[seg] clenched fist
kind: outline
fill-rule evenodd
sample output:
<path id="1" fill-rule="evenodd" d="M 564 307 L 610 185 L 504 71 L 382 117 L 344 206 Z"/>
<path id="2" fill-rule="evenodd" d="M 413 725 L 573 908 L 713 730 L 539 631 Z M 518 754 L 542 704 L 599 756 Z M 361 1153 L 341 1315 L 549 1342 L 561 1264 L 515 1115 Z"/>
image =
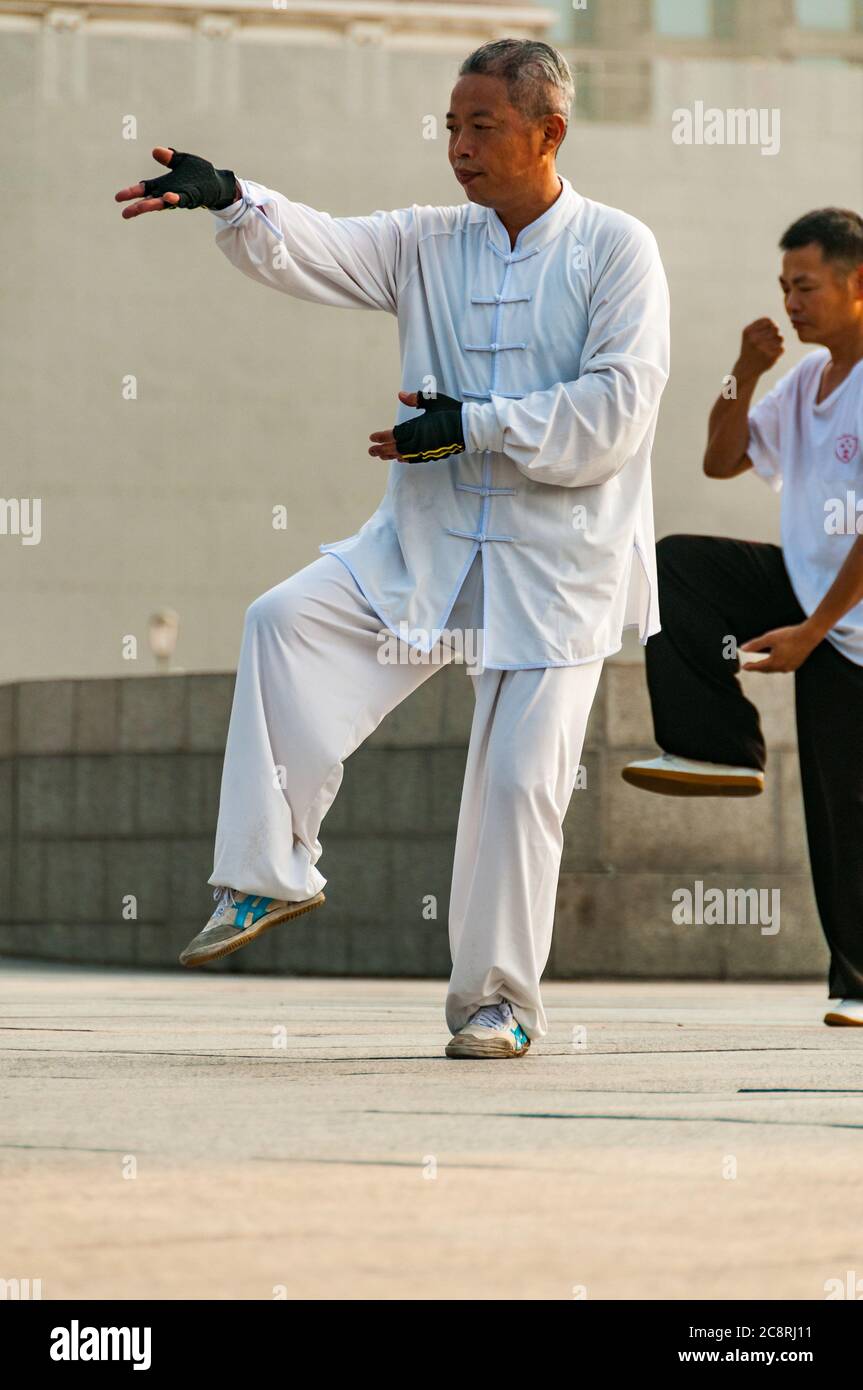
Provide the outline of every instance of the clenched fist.
<path id="1" fill-rule="evenodd" d="M 784 351 L 784 341 L 778 326 L 770 318 L 761 318 L 748 325 L 743 331 L 740 354 L 735 375 L 746 376 L 760 376 L 772 367 Z"/>

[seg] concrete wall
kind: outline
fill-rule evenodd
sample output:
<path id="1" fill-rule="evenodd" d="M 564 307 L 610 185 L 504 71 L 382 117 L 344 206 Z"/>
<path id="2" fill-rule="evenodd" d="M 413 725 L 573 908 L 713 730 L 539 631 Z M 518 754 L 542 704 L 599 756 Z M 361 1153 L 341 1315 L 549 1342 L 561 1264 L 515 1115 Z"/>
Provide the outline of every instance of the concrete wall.
<path id="1" fill-rule="evenodd" d="M 59 960 L 169 966 L 211 911 L 212 843 L 233 677 L 219 674 L 25 683 L 0 688 L 0 954 Z M 827 961 L 810 889 L 794 741 L 791 678 L 746 676 L 747 692 L 761 704 L 770 751 L 768 790 L 751 801 L 689 801 L 642 794 L 622 783 L 619 770 L 629 758 L 654 749 L 642 671 L 638 665 L 608 663 L 592 714 L 583 761 L 587 785 L 575 792 L 568 817 L 550 976 L 747 978 L 822 975 Z M 327 903 L 321 912 L 269 933 L 259 944 L 214 967 L 234 971 L 366 975 L 445 976 L 449 969 L 446 919 L 455 829 L 472 707 L 470 680 L 461 668 L 440 671 L 391 715 L 347 763 L 343 787 L 321 830 Z M 706 887 L 780 890 L 780 932 L 764 936 L 757 925 L 687 926 L 672 923 L 672 893 L 702 880 Z M 123 920 L 123 898 L 137 898 L 137 920 Z M 422 915 L 428 894 L 438 899 L 436 920 Z"/>
<path id="2" fill-rule="evenodd" d="M 460 54 L 339 42 L 242 43 L 118 24 L 112 34 L 39 28 L 2 32 L 0 98 L 8 197 L 0 230 L 0 279 L 5 305 L 0 382 L 5 447 L 2 496 L 42 498 L 45 531 L 38 547 L 0 534 L 0 590 L 15 597 L 5 608 L 0 678 L 131 674 L 149 669 L 145 624 L 152 610 L 170 604 L 182 615 L 177 662 L 188 670 L 230 669 L 236 662 L 244 608 L 253 597 L 316 557 L 319 542 L 349 535 L 372 512 L 382 490 L 385 466 L 366 457 L 368 433 L 389 423 L 399 382 L 395 327 L 385 315 L 333 311 L 297 303 L 247 282 L 218 254 L 206 213 L 121 222 L 113 190 L 153 171 L 149 148 L 162 141 L 202 153 L 336 215 L 462 198 L 447 166 L 442 118 Z M 723 486 L 698 474 L 707 411 L 735 355 L 741 324 L 761 313 L 782 314 L 776 283 L 776 237 L 797 213 L 824 202 L 863 205 L 863 80 L 858 69 L 796 65 L 660 61 L 643 66 L 645 92 L 598 59 L 582 80 L 604 120 L 575 123 L 562 150 L 561 169 L 586 195 L 625 207 L 646 220 L 659 236 L 672 287 L 675 356 L 654 458 L 658 534 L 681 529 L 776 539 L 777 499 L 751 477 Z M 782 110 L 782 146 L 775 158 L 748 147 L 679 147 L 671 142 L 671 111 L 696 100 L 723 107 L 754 104 Z M 431 113 L 441 121 L 437 140 L 423 139 L 422 120 Z M 289 530 L 272 530 L 272 508 L 287 507 Z M 137 662 L 123 660 L 123 638 L 139 638 Z M 138 399 L 123 400 L 122 381 L 137 377 Z M 128 115 L 137 121 L 137 140 L 122 138 Z M 644 120 L 614 118 L 643 108 Z"/>

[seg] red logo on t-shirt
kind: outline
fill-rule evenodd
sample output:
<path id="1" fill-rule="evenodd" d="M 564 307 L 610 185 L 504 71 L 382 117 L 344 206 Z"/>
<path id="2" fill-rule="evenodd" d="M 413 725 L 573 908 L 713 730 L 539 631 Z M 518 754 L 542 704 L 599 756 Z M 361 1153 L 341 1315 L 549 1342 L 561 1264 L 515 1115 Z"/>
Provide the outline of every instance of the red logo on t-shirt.
<path id="1" fill-rule="evenodd" d="M 848 463 L 852 461 L 858 452 L 859 444 L 858 436 L 851 434 L 844 434 L 838 438 L 835 451 L 836 456 L 841 462 Z"/>

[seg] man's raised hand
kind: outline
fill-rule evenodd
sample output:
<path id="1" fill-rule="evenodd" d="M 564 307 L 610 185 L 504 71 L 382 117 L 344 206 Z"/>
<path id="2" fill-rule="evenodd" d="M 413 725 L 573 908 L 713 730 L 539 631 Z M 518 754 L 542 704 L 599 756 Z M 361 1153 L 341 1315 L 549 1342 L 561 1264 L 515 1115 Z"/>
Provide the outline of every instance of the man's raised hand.
<path id="1" fill-rule="evenodd" d="M 208 161 L 195 155 L 175 151 L 167 147 L 155 147 L 152 152 L 154 158 L 170 171 L 158 178 L 146 179 L 115 194 L 115 202 L 132 202 L 122 213 L 124 219 L 133 218 L 143 213 L 181 208 L 192 209 L 202 207 L 221 209 L 235 201 L 239 195 L 235 176 L 232 170 L 218 170 Z"/>
<path id="2" fill-rule="evenodd" d="M 765 317 L 757 320 L 750 324 L 743 330 L 740 354 L 738 361 L 738 375 L 760 376 L 772 367 L 784 351 L 784 341 L 778 326 L 770 319 Z"/>

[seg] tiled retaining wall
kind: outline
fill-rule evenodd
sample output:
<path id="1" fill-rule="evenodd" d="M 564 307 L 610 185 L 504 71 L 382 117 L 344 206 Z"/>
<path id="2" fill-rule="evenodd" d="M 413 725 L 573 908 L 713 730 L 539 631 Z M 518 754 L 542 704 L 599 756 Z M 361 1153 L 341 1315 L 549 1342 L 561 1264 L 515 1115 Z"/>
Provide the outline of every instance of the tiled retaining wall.
<path id="1" fill-rule="evenodd" d="M 0 953 L 45 959 L 168 967 L 211 910 L 212 845 L 233 675 L 187 674 L 152 677 L 27 682 L 0 688 Z M 626 759 L 654 750 L 642 666 L 623 662 L 606 664 L 583 755 L 587 786 L 575 792 L 569 813 L 550 976 L 564 978 L 605 976 L 735 978 L 820 976 L 827 962 L 809 881 L 794 734 L 792 680 L 781 676 L 747 676 L 747 688 L 762 708 L 770 750 L 767 792 L 746 802 L 651 797 L 627 786 L 618 775 Z M 472 706 L 469 679 L 462 668 L 438 672 L 347 761 L 343 787 L 323 826 L 321 870 L 327 878 L 327 907 L 293 927 L 273 930 L 254 949 L 236 953 L 218 969 L 330 974 L 437 976 L 448 974 L 447 905 L 455 828 Z M 780 931 L 766 936 L 757 925 L 687 926 L 672 922 L 672 893 L 701 879 L 708 887 L 780 889 Z M 137 898 L 137 920 L 123 920 L 123 899 Z M 423 916 L 429 894 L 437 900 L 437 919 Z"/>

